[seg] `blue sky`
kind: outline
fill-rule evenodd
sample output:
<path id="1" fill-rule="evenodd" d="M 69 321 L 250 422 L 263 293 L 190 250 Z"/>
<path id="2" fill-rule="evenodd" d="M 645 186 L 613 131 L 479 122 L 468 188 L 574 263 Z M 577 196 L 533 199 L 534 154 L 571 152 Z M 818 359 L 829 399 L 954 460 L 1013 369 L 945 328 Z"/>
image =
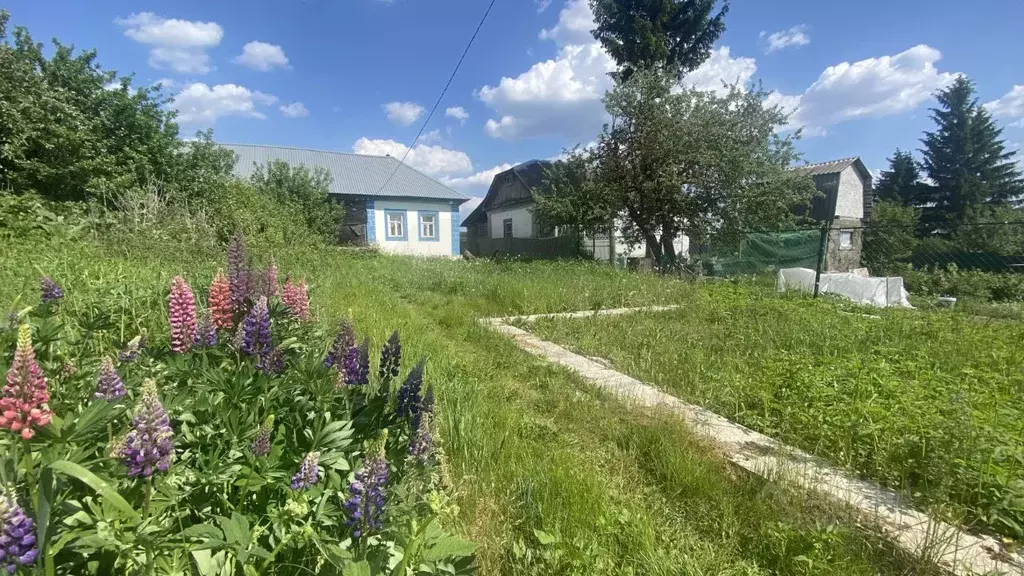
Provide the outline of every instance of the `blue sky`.
<path id="1" fill-rule="evenodd" d="M 48 2 L 16 0 L 9 7 L 14 25 L 27 25 L 37 41 L 55 37 L 81 48 L 96 48 L 103 66 L 134 75 L 137 84 L 163 81 L 180 111 L 183 134 L 212 126 L 217 139 L 228 142 L 261 143 L 400 156 L 417 132 L 487 5 L 487 0 L 198 1 L 54 0 Z M 862 0 L 856 4 L 800 0 L 734 1 L 712 59 L 685 80 L 701 88 L 716 89 L 723 81 L 761 81 L 779 103 L 794 111 L 792 124 L 805 127 L 800 147 L 809 162 L 859 155 L 874 172 L 886 167 L 885 159 L 897 146 L 916 149 L 921 132 L 931 126 L 926 114 L 933 92 L 961 72 L 976 81 L 980 96 L 1004 127 L 1007 141 L 1018 147 L 1024 138 L 1024 43 L 1019 42 L 1024 3 L 1019 0 L 989 0 L 983 10 L 959 1 Z M 494 172 L 523 160 L 554 157 L 566 146 L 593 141 L 604 119 L 600 96 L 610 85 L 611 60 L 587 33 L 593 21 L 585 0 L 499 0 L 419 145 L 409 154 L 409 164 L 469 195 L 482 196 Z"/>

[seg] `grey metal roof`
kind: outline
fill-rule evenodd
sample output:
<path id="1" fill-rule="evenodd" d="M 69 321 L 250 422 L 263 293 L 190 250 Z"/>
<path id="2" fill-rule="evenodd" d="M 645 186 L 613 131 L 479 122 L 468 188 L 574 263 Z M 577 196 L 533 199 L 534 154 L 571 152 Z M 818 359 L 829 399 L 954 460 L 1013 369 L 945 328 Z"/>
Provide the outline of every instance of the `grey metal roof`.
<path id="1" fill-rule="evenodd" d="M 370 156 L 318 150 L 274 146 L 243 144 L 218 144 L 233 151 L 239 156 L 234 169 L 234 175 L 247 179 L 255 170 L 255 165 L 274 160 L 281 160 L 293 165 L 304 165 L 309 168 L 322 167 L 330 173 L 333 179 L 330 191 L 332 194 L 376 197 L 440 199 L 456 201 L 460 204 L 469 198 L 389 156 Z M 388 181 L 393 171 L 395 175 Z"/>

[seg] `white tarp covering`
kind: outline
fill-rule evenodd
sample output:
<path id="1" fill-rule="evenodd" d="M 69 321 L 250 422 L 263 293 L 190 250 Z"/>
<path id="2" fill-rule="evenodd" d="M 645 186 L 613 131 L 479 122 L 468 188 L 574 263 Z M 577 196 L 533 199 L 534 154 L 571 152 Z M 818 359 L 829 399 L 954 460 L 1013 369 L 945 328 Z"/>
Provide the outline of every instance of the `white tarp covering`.
<path id="1" fill-rule="evenodd" d="M 912 308 L 908 300 L 908 293 L 903 287 L 903 279 L 899 277 L 867 277 L 851 273 L 822 273 L 820 277 L 819 293 L 829 293 L 842 295 L 856 302 L 881 307 L 897 307 Z M 777 281 L 777 291 L 782 292 L 789 290 L 814 291 L 815 270 L 805 268 L 779 269 Z"/>

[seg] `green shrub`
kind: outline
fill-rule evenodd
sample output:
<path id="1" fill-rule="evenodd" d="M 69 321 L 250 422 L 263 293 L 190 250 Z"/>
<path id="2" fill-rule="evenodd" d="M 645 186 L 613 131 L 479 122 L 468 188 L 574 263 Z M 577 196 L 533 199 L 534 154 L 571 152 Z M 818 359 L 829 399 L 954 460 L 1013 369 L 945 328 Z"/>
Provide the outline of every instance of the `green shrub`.
<path id="1" fill-rule="evenodd" d="M 970 298 L 1000 302 L 1024 302 L 1024 274 L 1016 273 L 996 273 L 971 270 L 962 270 L 953 263 L 944 268 L 935 267 L 915 270 L 907 265 L 899 272 L 904 278 L 906 287 L 909 292 L 925 296 L 951 296 L 959 298 Z"/>

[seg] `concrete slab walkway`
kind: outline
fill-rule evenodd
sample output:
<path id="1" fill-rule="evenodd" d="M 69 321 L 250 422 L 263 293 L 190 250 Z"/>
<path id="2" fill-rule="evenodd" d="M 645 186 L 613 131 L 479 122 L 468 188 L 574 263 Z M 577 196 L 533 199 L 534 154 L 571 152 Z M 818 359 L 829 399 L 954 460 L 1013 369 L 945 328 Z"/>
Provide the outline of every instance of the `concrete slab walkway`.
<path id="1" fill-rule="evenodd" d="M 727 458 L 747 471 L 772 480 L 783 480 L 820 493 L 858 510 L 904 550 L 915 555 L 924 555 L 956 574 L 1008 574 L 1024 576 L 1024 555 L 1006 550 L 999 541 L 991 537 L 970 534 L 950 524 L 934 519 L 904 503 L 898 493 L 871 482 L 858 479 L 820 459 L 735 423 L 704 408 L 684 402 L 649 385 L 516 327 L 512 323 L 532 322 L 542 318 L 579 318 L 597 315 L 616 315 L 644 311 L 665 311 L 677 306 L 658 306 L 484 319 L 480 323 L 514 339 L 520 347 L 544 359 L 572 369 L 594 385 L 613 394 L 630 406 L 665 409 L 680 416 L 696 430 L 718 444 Z"/>

